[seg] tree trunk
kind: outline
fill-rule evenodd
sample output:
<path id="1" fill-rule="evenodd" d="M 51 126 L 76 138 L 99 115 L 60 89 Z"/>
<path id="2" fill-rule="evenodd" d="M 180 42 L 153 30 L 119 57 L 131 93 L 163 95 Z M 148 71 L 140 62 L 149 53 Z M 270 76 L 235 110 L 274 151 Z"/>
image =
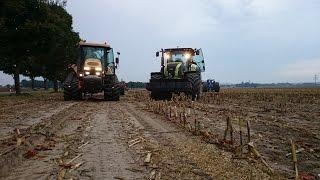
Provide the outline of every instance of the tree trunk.
<path id="1" fill-rule="evenodd" d="M 35 86 L 35 78 L 34 77 L 30 77 L 31 81 L 31 89 L 34 90 Z"/>
<path id="2" fill-rule="evenodd" d="M 44 78 L 44 84 L 43 85 L 45 90 L 48 90 L 48 84 L 47 86 L 48 79 L 46 78 Z"/>
<path id="3" fill-rule="evenodd" d="M 20 81 L 20 70 L 18 64 L 15 68 L 14 76 L 15 90 L 16 94 L 21 94 Z"/>
<path id="4" fill-rule="evenodd" d="M 58 92 L 58 81 L 56 80 L 54 80 L 53 84 L 54 82 L 54 92 Z"/>

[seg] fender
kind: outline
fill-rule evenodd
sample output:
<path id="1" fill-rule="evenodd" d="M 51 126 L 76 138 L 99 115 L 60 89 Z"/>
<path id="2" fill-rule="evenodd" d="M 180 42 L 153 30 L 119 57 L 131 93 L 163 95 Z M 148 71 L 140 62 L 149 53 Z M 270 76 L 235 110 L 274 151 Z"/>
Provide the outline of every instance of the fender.
<path id="1" fill-rule="evenodd" d="M 71 71 L 76 72 L 74 73 L 78 74 L 77 71 L 77 65 L 75 64 L 72 64 L 68 65 L 68 70 Z"/>
<path id="2" fill-rule="evenodd" d="M 71 64 L 69 65 L 68 66 L 68 71 L 73 72 L 76 74 L 79 80 L 78 83 L 79 81 L 78 86 L 78 87 L 80 90 L 83 86 L 83 79 L 84 78 L 80 77 L 79 76 L 77 68 L 77 65 L 75 64 Z"/>

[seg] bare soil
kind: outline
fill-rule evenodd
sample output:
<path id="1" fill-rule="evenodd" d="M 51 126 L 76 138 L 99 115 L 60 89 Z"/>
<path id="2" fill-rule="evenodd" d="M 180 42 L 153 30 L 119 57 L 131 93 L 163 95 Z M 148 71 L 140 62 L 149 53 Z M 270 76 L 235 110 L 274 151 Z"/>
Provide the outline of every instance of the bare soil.
<path id="1" fill-rule="evenodd" d="M 235 158 L 234 152 L 213 143 L 206 141 L 200 136 L 188 131 L 175 121 L 169 121 L 163 115 L 150 111 L 147 91 L 130 91 L 117 102 L 105 102 L 100 95 L 82 101 L 64 102 L 60 93 L 32 93 L 22 96 L 0 96 L 0 179 L 166 179 L 284 179 L 293 177 L 290 159 L 286 156 L 290 148 L 287 140 L 291 138 L 295 140 L 300 148 L 304 146 L 305 150 L 299 154 L 300 168 L 307 173 L 317 173 L 319 158 L 319 107 L 319 94 L 315 95 L 316 100 L 299 107 L 298 111 L 283 112 L 265 111 L 266 106 L 262 100 L 256 103 L 235 97 L 230 95 L 239 92 L 227 92 L 221 95 L 219 102 L 207 94 L 202 101 L 195 103 L 196 112 L 203 126 L 218 134 L 224 132 L 226 115 L 252 119 L 253 138 L 258 149 L 272 167 L 277 171 L 273 174 L 269 173 L 259 161 L 253 158 Z M 273 103 L 269 107 L 277 107 Z M 250 95 L 252 101 L 256 100 Z"/>

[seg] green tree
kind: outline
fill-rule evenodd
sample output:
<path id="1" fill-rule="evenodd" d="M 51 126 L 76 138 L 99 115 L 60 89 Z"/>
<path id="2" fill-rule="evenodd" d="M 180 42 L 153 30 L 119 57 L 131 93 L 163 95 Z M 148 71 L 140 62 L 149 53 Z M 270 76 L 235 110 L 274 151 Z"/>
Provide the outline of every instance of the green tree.
<path id="1" fill-rule="evenodd" d="M 38 77 L 42 76 L 42 66 L 41 60 L 34 57 L 33 57 L 29 60 L 29 64 L 26 64 L 25 66 L 25 70 L 22 74 L 29 77 L 31 81 L 31 88 L 34 89 L 35 87 L 35 78 Z"/>
<path id="2" fill-rule="evenodd" d="M 39 31 L 38 24 L 45 20 L 47 12 L 47 8 L 40 1 L 36 0 L 5 0 L 0 7 L 0 13 L 1 30 L 0 37 L 1 41 L 0 48 L 1 57 L 0 64 L 0 70 L 2 70 L 8 74 L 13 74 L 14 78 L 16 94 L 20 94 L 20 80 L 19 75 L 24 73 L 26 70 L 26 65 L 31 63 L 32 56 L 42 50 L 43 50 L 39 43 Z"/>
<path id="3" fill-rule="evenodd" d="M 43 76 L 48 79 L 54 82 L 54 88 L 56 92 L 58 89 L 58 81 L 62 81 L 65 79 L 67 66 L 73 62 L 76 57 L 76 48 L 78 43 L 80 39 L 78 33 L 74 32 L 72 28 L 72 16 L 66 12 L 63 7 L 56 3 L 51 3 L 50 6 L 51 12 L 49 17 L 54 23 L 50 24 L 53 28 L 47 33 L 50 33 L 48 41 L 47 40 L 50 51 L 47 51 L 48 55 L 45 61 L 44 72 Z"/>
<path id="4" fill-rule="evenodd" d="M 65 1 L 31 0 L 2 0 L 0 6 L 0 27 L 1 31 L 0 36 L 0 70 L 1 70 L 8 74 L 13 74 L 14 78 L 16 94 L 20 94 L 20 82 L 19 75 L 22 74 L 26 75 L 33 79 L 38 76 L 43 76 L 48 79 L 56 81 L 61 80 L 63 75 L 63 71 L 66 65 L 66 61 L 71 60 L 74 55 L 76 45 L 79 40 L 79 35 L 72 30 L 72 18 L 63 7 L 65 5 Z"/>

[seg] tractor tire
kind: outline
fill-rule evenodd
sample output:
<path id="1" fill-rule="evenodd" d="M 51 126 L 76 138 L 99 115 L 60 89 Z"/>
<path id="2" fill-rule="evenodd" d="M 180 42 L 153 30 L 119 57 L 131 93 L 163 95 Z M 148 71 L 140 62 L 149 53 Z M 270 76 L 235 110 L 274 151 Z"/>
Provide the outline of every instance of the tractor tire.
<path id="1" fill-rule="evenodd" d="M 162 74 L 159 72 L 154 72 L 152 73 L 151 74 L 151 80 L 158 80 L 162 79 Z"/>
<path id="2" fill-rule="evenodd" d="M 171 99 L 172 95 L 170 92 L 159 92 L 151 91 L 150 97 L 155 100 L 157 101 L 158 100 L 167 100 Z M 152 72 L 151 75 L 151 79 L 149 80 L 159 80 L 163 79 L 163 77 L 161 72 Z"/>
<path id="3" fill-rule="evenodd" d="M 76 100 L 82 100 L 82 92 L 79 90 L 78 85 L 79 81 L 77 76 L 75 72 L 70 72 L 72 73 L 69 73 L 64 83 L 64 99 L 65 101 Z"/>
<path id="4" fill-rule="evenodd" d="M 123 95 L 121 96 L 125 95 L 125 89 L 126 88 L 122 87 L 120 89 L 120 95 Z"/>
<path id="5" fill-rule="evenodd" d="M 220 93 L 220 86 L 218 82 L 215 82 L 214 87 L 214 91 L 218 93 L 219 91 Z"/>
<path id="6" fill-rule="evenodd" d="M 104 92 L 104 100 L 109 101 L 119 101 L 120 99 L 120 88 L 118 87 L 116 87 L 111 90 L 105 89 Z"/>
<path id="7" fill-rule="evenodd" d="M 191 83 L 191 90 L 190 95 L 193 101 L 194 101 L 201 98 L 202 93 L 203 89 L 202 88 L 202 84 L 201 75 L 198 73 L 189 73 L 185 75 L 187 76 L 186 77 L 187 81 Z"/>
<path id="8" fill-rule="evenodd" d="M 115 88 L 114 91 L 113 101 L 119 101 L 120 99 L 120 97 L 121 93 L 119 88 Z"/>
<path id="9" fill-rule="evenodd" d="M 203 92 L 208 92 L 208 87 L 207 83 L 203 83 Z"/>

